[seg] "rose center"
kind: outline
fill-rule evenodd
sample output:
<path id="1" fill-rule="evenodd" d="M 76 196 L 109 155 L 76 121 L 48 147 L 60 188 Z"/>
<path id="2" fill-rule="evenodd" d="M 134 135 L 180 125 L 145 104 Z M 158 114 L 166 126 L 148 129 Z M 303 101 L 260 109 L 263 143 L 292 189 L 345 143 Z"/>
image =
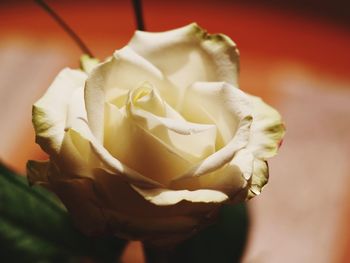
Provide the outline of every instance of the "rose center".
<path id="1" fill-rule="evenodd" d="M 173 178 L 182 174 L 196 163 L 204 159 L 215 152 L 216 134 L 216 125 L 194 123 L 186 121 L 182 116 L 163 100 L 155 87 L 150 82 L 145 82 L 136 88 L 129 91 L 126 101 L 125 106 L 119 109 L 113 105 L 109 104 L 106 108 L 105 146 L 111 153 L 115 157 L 136 171 L 166 185 Z"/>

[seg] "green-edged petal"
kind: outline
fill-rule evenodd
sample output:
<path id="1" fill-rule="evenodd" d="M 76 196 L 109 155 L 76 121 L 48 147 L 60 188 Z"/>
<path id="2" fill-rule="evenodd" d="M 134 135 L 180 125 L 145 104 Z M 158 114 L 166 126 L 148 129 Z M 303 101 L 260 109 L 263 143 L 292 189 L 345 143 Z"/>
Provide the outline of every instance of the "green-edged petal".
<path id="1" fill-rule="evenodd" d="M 83 97 L 80 95 L 87 75 L 82 71 L 65 68 L 61 71 L 55 79 L 43 97 L 36 102 L 33 107 L 33 123 L 36 135 L 36 141 L 47 153 L 55 155 L 59 152 L 64 136 L 64 132 L 68 125 L 70 125 L 70 120 L 66 119 L 68 115 L 71 119 L 78 117 L 84 118 L 86 114 L 85 113 Z"/>
<path id="2" fill-rule="evenodd" d="M 263 160 L 259 159 L 255 159 L 253 165 L 253 175 L 251 179 L 249 191 L 248 192 L 247 199 L 250 199 L 260 194 L 264 186 L 267 184 L 269 176 L 269 171 L 267 162 Z"/>
<path id="3" fill-rule="evenodd" d="M 196 81 L 225 81 L 238 87 L 239 53 L 234 42 L 228 37 L 222 34 L 209 34 L 195 23 L 183 27 L 169 31 L 156 33 L 140 31 L 136 31 L 128 45 L 138 53 L 161 70 L 173 84 L 179 88 L 184 88 Z"/>
<path id="4" fill-rule="evenodd" d="M 82 55 L 80 59 L 81 69 L 87 73 L 90 73 L 99 63 L 99 59 L 90 57 L 89 55 L 85 54 L 83 55 Z"/>
<path id="5" fill-rule="evenodd" d="M 264 160 L 273 156 L 277 153 L 279 147 L 285 133 L 285 128 L 280 115 L 276 110 L 265 103 L 260 97 L 250 96 L 252 102 L 253 110 L 253 121 L 251 127 L 248 149 L 251 150 L 256 158 L 260 158 Z"/>

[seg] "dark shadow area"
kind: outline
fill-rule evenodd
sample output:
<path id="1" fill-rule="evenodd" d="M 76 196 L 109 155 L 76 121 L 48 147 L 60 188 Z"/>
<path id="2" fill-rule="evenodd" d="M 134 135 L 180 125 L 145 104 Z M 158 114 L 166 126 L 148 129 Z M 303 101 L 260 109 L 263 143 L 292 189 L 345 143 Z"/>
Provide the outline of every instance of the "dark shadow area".
<path id="1" fill-rule="evenodd" d="M 227 205 L 223 207 L 219 213 L 218 221 L 193 237 L 179 245 L 168 253 L 164 250 L 162 254 L 158 249 L 154 250 L 146 248 L 146 257 L 148 258 L 148 262 L 165 263 L 210 263 L 214 262 L 219 263 L 238 263 L 241 259 L 246 245 L 249 226 L 249 217 L 246 204 L 240 204 L 233 206 Z"/>
<path id="2" fill-rule="evenodd" d="M 114 262 L 116 258 L 119 258 L 126 244 L 124 240 L 113 237 L 91 238 L 86 237 L 75 229 L 66 211 L 53 195 L 41 187 L 29 187 L 25 177 L 16 174 L 0 163 L 0 250 L 1 262 L 26 262 L 30 263 L 35 262 L 82 262 L 82 259 L 98 259 L 98 262 Z"/>

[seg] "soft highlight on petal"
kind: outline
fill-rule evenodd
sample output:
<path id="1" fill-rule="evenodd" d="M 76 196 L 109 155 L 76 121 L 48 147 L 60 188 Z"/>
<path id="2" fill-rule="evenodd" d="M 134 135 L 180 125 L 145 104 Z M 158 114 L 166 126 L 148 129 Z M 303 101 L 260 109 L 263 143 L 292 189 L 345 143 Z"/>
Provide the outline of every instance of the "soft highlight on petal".
<path id="1" fill-rule="evenodd" d="M 72 114 L 80 115 L 84 114 L 84 104 L 80 105 L 81 101 L 77 102 L 71 100 L 73 94 L 83 87 L 87 76 L 84 72 L 78 70 L 74 70 L 66 68 L 61 71 L 55 79 L 43 97 L 36 102 L 33 107 L 33 123 L 36 135 L 36 140 L 43 150 L 49 154 L 57 155 L 60 149 L 62 143 L 67 122 L 67 112 L 72 110 Z M 76 108 L 73 111 L 72 108 Z"/>
<path id="2" fill-rule="evenodd" d="M 189 101 L 187 106 L 184 103 L 184 111 L 187 115 L 187 120 L 195 111 L 196 106 L 200 110 L 204 110 L 200 103 L 201 102 L 208 104 L 212 110 L 211 112 L 213 120 L 217 120 L 219 115 L 222 115 L 234 125 L 233 130 L 229 130 L 232 135 L 224 139 L 230 140 L 224 146 L 208 157 L 197 164 L 184 174 L 172 180 L 179 180 L 183 178 L 194 176 L 200 176 L 211 172 L 230 162 L 237 151 L 245 147 L 249 143 L 250 128 L 252 121 L 252 111 L 251 111 L 249 98 L 241 91 L 226 83 L 194 83 L 194 89 L 195 92 L 194 103 L 191 108 Z M 219 124 L 217 124 L 218 129 L 218 133 L 224 134 Z M 197 103 L 195 98 L 201 98 Z M 191 117 L 196 118 L 200 115 Z M 192 108 L 192 112 L 188 111 Z"/>
<path id="3" fill-rule="evenodd" d="M 179 190 L 157 189 L 142 189 L 135 186 L 132 186 L 134 190 L 138 192 L 141 195 L 147 200 L 156 205 L 163 206 L 173 205 L 185 200 L 191 202 L 195 203 L 199 202 L 208 203 L 219 203 L 223 202 L 228 199 L 227 195 L 219 191 L 204 189 L 191 191 L 187 190 Z"/>
<path id="4" fill-rule="evenodd" d="M 230 38 L 221 34 L 210 35 L 195 23 L 177 29 L 164 32 L 150 32 L 136 31 L 128 45 L 138 53 L 160 69 L 177 88 L 185 88 L 197 81 L 224 81 L 232 84 L 237 85 L 239 62 L 239 54 L 235 44 Z"/>
<path id="5" fill-rule="evenodd" d="M 164 83 L 162 72 L 149 62 L 135 52 L 130 48 L 126 47 L 116 51 L 112 58 L 101 64 L 93 70 L 86 81 L 85 92 L 85 102 L 89 125 L 93 134 L 101 143 L 103 140 L 104 106 L 105 102 L 115 102 L 116 107 L 122 107 L 125 101 L 124 99 L 130 89 L 137 87 L 144 82 L 150 82 L 160 88 L 166 89 L 165 96 L 171 96 L 174 91 L 169 90 L 165 82 Z"/>
<path id="6" fill-rule="evenodd" d="M 180 155 L 172 146 L 165 143 L 158 138 L 151 134 L 148 130 L 144 129 L 138 125 L 115 106 L 107 103 L 106 106 L 106 110 L 105 129 L 106 131 L 104 143 L 105 147 L 114 157 L 127 166 L 149 178 L 161 184 L 166 185 L 175 176 L 184 172 L 190 166 L 190 162 Z"/>
<path id="7" fill-rule="evenodd" d="M 129 97 L 126 106 L 126 112 L 127 116 L 143 129 L 156 137 L 171 148 L 178 154 L 193 163 L 202 160 L 215 152 L 216 130 L 215 125 L 192 123 L 173 115 L 174 110 L 169 111 L 170 106 L 163 101 L 156 90 L 144 87 L 141 87 L 130 91 Z"/>
<path id="8" fill-rule="evenodd" d="M 111 155 L 111 153 L 99 142 L 97 140 L 92 133 L 87 123 L 83 120 L 79 119 L 81 125 L 74 127 L 68 130 L 81 140 L 85 145 L 88 144 L 91 149 L 92 156 L 88 156 L 92 159 L 89 161 L 89 164 L 93 163 L 91 161 L 99 161 L 103 163 L 101 167 L 95 165 L 95 168 L 101 168 L 106 169 L 110 171 L 116 175 L 114 176 L 120 176 L 127 181 L 131 183 L 145 187 L 157 187 L 161 186 L 161 184 L 151 179 L 146 177 L 134 170 L 129 167 L 123 163 L 118 159 Z M 79 158 L 79 154 L 75 156 Z M 79 163 L 79 161 L 75 163 Z"/>
<path id="9" fill-rule="evenodd" d="M 251 102 L 246 94 L 228 83 L 222 82 L 196 82 L 187 89 L 179 110 L 179 111 L 186 120 L 197 123 L 214 124 L 217 128 L 217 136 L 216 149 L 218 150 L 232 140 L 239 126 L 240 121 L 247 116 L 252 116 Z"/>
<path id="10" fill-rule="evenodd" d="M 184 177 L 178 180 L 174 180 L 171 185 L 170 184 L 171 189 L 186 189 L 190 190 L 209 189 L 219 191 L 226 194 L 230 199 L 232 201 L 241 201 L 245 199 L 245 197 L 238 199 L 237 196 L 241 194 L 249 186 L 248 182 L 250 182 L 252 177 L 253 169 L 254 156 L 250 152 L 245 149 L 241 149 L 236 153 L 231 161 L 223 166 L 211 172 L 204 174 L 200 176 Z"/>

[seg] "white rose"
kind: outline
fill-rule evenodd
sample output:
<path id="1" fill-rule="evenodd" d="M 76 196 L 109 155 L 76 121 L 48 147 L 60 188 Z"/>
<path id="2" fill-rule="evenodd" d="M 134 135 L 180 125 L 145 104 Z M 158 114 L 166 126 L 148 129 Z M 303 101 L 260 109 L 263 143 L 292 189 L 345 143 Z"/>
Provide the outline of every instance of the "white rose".
<path id="1" fill-rule="evenodd" d="M 238 51 L 233 41 L 223 34 L 210 35 L 194 23 L 181 28 L 161 33 L 137 32 L 127 46 L 115 52 L 112 57 L 99 65 L 88 59 L 83 60 L 84 71 L 67 69 L 61 71 L 45 94 L 33 107 L 33 119 L 37 143 L 50 155 L 50 160 L 45 162 L 28 161 L 28 178 L 31 183 L 44 185 L 57 194 L 69 211 L 78 227 L 86 234 L 93 235 L 112 233 L 121 237 L 155 242 L 180 239 L 191 234 L 207 220 L 210 214 L 223 204 L 244 201 L 260 193 L 268 178 L 267 158 L 275 155 L 284 133 L 284 128 L 279 114 L 260 99 L 246 94 L 238 88 Z"/>

